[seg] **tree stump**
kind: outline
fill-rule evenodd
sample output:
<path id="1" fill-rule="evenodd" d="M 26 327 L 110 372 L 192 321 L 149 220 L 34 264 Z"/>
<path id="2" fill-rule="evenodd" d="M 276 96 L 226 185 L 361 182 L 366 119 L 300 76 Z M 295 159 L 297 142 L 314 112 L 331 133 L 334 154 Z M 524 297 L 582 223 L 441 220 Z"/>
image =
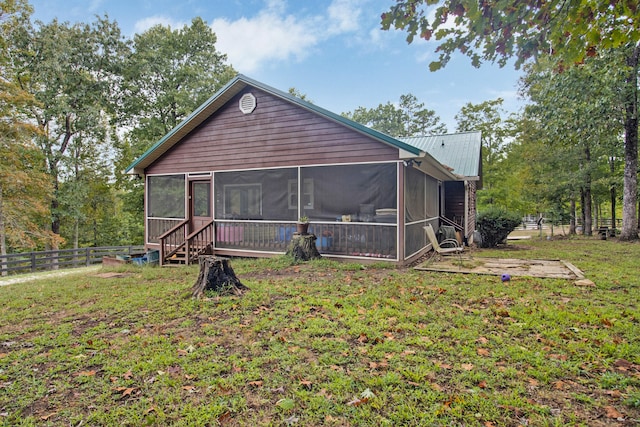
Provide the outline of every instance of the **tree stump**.
<path id="1" fill-rule="evenodd" d="M 210 255 L 200 255 L 199 260 L 200 271 L 198 277 L 192 288 L 192 294 L 194 298 L 200 298 L 206 290 L 211 290 L 223 295 L 239 295 L 250 289 L 242 284 L 236 276 L 228 258 L 223 258 Z"/>
<path id="2" fill-rule="evenodd" d="M 317 239 L 315 235 L 311 234 L 302 234 L 294 233 L 287 249 L 287 255 L 292 256 L 297 261 L 307 261 L 313 259 L 319 259 L 321 256 L 317 249 L 315 242 Z"/>

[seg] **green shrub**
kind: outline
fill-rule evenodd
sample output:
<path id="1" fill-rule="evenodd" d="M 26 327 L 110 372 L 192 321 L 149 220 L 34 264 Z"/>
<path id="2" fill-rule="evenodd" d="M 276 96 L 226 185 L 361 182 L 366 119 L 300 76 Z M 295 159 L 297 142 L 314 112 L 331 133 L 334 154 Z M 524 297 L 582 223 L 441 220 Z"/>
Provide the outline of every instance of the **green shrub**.
<path id="1" fill-rule="evenodd" d="M 507 237 L 522 221 L 518 214 L 511 213 L 499 208 L 492 207 L 485 211 L 478 214 L 477 221 L 477 227 L 481 237 L 481 241 L 480 246 L 485 248 L 494 247 L 503 242 Z"/>

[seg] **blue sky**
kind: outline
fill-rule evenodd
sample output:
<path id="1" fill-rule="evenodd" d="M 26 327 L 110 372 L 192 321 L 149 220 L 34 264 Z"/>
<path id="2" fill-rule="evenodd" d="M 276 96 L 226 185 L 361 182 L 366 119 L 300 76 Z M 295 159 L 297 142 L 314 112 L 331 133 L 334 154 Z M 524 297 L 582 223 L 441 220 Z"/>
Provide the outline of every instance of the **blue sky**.
<path id="1" fill-rule="evenodd" d="M 380 16 L 396 0 L 103 0 L 29 0 L 35 10 L 33 18 L 48 22 L 55 18 L 70 22 L 92 22 L 96 16 L 105 14 L 117 22 L 125 35 L 130 36 L 159 23 L 177 28 L 189 23 L 193 17 L 200 16 L 211 25 L 218 37 L 218 50 L 228 55 L 229 62 L 242 74 L 284 91 L 294 86 L 317 105 L 337 113 L 351 111 L 360 106 L 371 108 L 389 101 L 396 103 L 402 94 L 411 93 L 428 108 L 435 110 L 451 132 L 455 130 L 455 116 L 466 102 L 478 103 L 502 97 L 507 112 L 516 112 L 524 103 L 517 97 L 517 83 L 520 73 L 511 67 L 500 68 L 488 63 L 476 70 L 464 56 L 455 56 L 444 70 L 429 72 L 428 63 L 436 57 L 434 43 L 419 40 L 408 46 L 403 31 L 380 31 Z"/>

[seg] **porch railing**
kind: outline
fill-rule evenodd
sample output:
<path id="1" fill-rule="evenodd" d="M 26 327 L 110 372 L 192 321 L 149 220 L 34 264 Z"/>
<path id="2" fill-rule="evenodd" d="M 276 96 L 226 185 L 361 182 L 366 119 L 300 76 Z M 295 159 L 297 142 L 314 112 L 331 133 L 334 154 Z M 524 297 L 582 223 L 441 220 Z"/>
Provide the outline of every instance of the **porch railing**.
<path id="1" fill-rule="evenodd" d="M 317 238 L 316 244 L 320 253 L 335 255 L 355 256 L 390 259 L 395 259 L 397 255 L 397 228 L 396 224 L 345 222 L 310 223 L 309 233 L 315 234 Z M 287 246 L 296 230 L 296 224 L 292 222 L 232 221 L 216 221 L 216 239 L 215 248 L 254 251 L 277 252 L 286 252 Z"/>
<path id="2" fill-rule="evenodd" d="M 147 218 L 147 242 L 153 244 L 160 244 L 160 237 L 168 232 L 185 221 L 184 219 L 151 218 Z"/>
<path id="3" fill-rule="evenodd" d="M 213 250 L 220 249 L 247 252 L 259 252 L 284 253 L 296 229 L 296 223 L 286 221 L 216 220 L 191 236 L 187 221 L 181 221 L 158 237 L 161 262 L 180 252 L 187 252 L 193 260 L 196 253 L 206 248 L 207 244 L 215 241 Z M 354 256 L 387 259 L 397 259 L 397 225 L 393 223 L 329 222 L 311 222 L 309 232 L 317 236 L 316 244 L 320 253 L 339 256 Z M 157 227 L 166 226 L 162 224 Z"/>

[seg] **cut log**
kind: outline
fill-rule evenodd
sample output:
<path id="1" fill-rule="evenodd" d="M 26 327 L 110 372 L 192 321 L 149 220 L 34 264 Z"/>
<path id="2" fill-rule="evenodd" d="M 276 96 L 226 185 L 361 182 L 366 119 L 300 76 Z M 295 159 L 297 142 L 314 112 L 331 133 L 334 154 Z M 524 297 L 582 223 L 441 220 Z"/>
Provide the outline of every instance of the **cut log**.
<path id="1" fill-rule="evenodd" d="M 315 235 L 311 234 L 302 234 L 294 233 L 287 249 L 287 255 L 292 256 L 297 261 L 305 261 L 322 258 L 318 251 L 315 243 L 317 239 Z"/>
<path id="2" fill-rule="evenodd" d="M 210 290 L 222 295 L 240 295 L 250 289 L 242 284 L 235 274 L 228 258 L 223 258 L 210 255 L 200 255 L 199 260 L 200 271 L 198 277 L 192 288 L 192 294 L 194 298 L 201 298 L 205 291 Z"/>

